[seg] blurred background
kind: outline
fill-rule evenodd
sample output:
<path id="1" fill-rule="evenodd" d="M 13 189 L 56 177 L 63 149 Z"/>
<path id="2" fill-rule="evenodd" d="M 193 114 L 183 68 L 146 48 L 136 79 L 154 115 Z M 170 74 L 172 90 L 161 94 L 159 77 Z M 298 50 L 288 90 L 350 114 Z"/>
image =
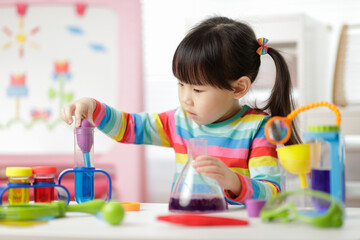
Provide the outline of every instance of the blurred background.
<path id="1" fill-rule="evenodd" d="M 346 142 L 346 177 L 347 205 L 360 206 L 360 94 L 360 62 L 356 55 L 360 50 L 360 2 L 356 0 L 276 0 L 270 1 L 258 0 L 85 0 L 81 2 L 70 0 L 26 0 L 19 2 L 7 0 L 0 0 L 0 108 L 4 110 L 0 115 L 0 182 L 6 182 L 5 167 L 13 166 L 56 165 L 59 171 L 73 167 L 74 140 L 73 129 L 59 120 L 59 109 L 75 99 L 85 96 L 91 97 L 127 112 L 161 112 L 173 109 L 178 106 L 177 93 L 177 82 L 172 73 L 171 67 L 173 54 L 177 46 L 188 31 L 203 19 L 217 15 L 225 16 L 246 22 L 254 28 L 257 37 L 269 38 L 269 45 L 280 50 L 283 54 L 290 68 L 294 89 L 293 93 L 298 107 L 316 101 L 329 101 L 338 105 L 342 114 L 342 128 Z M 152 146 L 138 146 L 118 144 L 96 130 L 95 147 L 95 166 L 104 169 L 113 177 L 113 197 L 123 201 L 167 202 L 170 195 L 172 178 L 175 168 L 175 158 L 172 149 Z M 241 101 L 248 104 L 264 104 L 271 90 L 275 73 L 272 59 L 266 55 L 261 57 L 260 72 L 249 93 Z M 302 131 L 312 124 L 332 124 L 335 120 L 333 113 L 324 107 L 298 115 L 298 124 Z M 106 188 L 100 180 L 98 184 L 102 190 L 97 192 L 97 196 L 106 195 Z M 66 186 L 72 188 L 71 178 Z M 20 86 L 21 92 L 13 91 Z"/>
<path id="2" fill-rule="evenodd" d="M 358 124 L 360 120 L 360 80 L 359 61 L 356 53 L 360 50 L 360 17 L 357 13 L 360 9 L 360 2 L 353 0 L 342 1 L 338 0 L 293 1 L 279 0 L 269 1 L 261 0 L 257 1 L 247 0 L 192 0 L 186 1 L 142 0 L 143 45 L 145 96 L 145 110 L 152 112 L 161 112 L 178 105 L 177 94 L 177 84 L 171 72 L 171 66 L 173 54 L 178 44 L 189 29 L 205 18 L 216 15 L 226 16 L 249 23 L 255 30 L 257 37 L 265 37 L 269 39 L 269 45 L 282 51 L 290 67 L 294 88 L 294 93 L 298 106 L 321 100 L 333 102 L 341 106 L 342 120 L 342 129 L 346 135 L 346 159 L 347 199 L 348 205 L 360 206 L 360 176 L 360 128 Z M 166 202 L 169 197 L 174 164 L 172 150 L 147 145 L 146 149 L 147 177 L 147 200 L 157 202 Z M 272 86 L 274 74 L 274 67 L 271 59 L 267 56 L 263 56 L 259 75 L 252 88 L 243 101 L 253 103 L 255 98 L 259 104 L 266 99 Z M 318 108 L 298 115 L 300 128 L 306 130 L 307 125 L 333 123 L 334 119 L 333 113 L 327 109 Z M 344 25 L 349 25 L 345 32 Z"/>

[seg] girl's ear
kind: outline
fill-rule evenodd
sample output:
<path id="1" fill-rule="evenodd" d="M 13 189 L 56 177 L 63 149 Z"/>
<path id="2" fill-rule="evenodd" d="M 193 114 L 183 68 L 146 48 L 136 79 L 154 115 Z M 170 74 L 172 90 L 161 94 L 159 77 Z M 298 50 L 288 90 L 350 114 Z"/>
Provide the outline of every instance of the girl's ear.
<path id="1" fill-rule="evenodd" d="M 236 99 L 240 99 L 242 97 L 247 93 L 250 88 L 251 84 L 251 82 L 250 78 L 246 76 L 243 76 L 241 77 L 235 81 L 231 83 L 231 85 L 233 89 L 234 98 Z"/>

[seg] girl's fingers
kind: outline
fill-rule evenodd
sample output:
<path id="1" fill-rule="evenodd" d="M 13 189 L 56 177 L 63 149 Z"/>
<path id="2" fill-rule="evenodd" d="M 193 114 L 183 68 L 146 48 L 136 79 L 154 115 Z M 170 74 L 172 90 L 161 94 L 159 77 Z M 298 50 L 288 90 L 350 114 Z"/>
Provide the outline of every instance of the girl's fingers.
<path id="1" fill-rule="evenodd" d="M 203 158 L 197 158 L 194 164 L 194 166 L 198 167 L 211 166 L 220 167 L 219 161 L 215 160 L 210 158 L 211 159 Z"/>
<path id="2" fill-rule="evenodd" d="M 93 111 L 90 109 L 88 109 L 88 112 L 86 117 L 92 125 L 94 128 L 95 126 L 95 125 L 93 121 L 93 115 L 92 117 Z"/>
<path id="3" fill-rule="evenodd" d="M 75 127 L 80 127 L 81 124 L 82 114 L 80 111 L 80 109 L 76 109 L 75 112 Z"/>
<path id="4" fill-rule="evenodd" d="M 81 121 L 83 117 L 88 119 L 89 111 L 90 110 L 88 104 L 81 101 L 78 101 L 75 105 L 75 125 L 76 127 L 80 127 L 81 123 Z"/>
<path id="5" fill-rule="evenodd" d="M 215 173 L 219 172 L 219 168 L 215 166 L 198 166 L 200 167 L 196 167 L 196 170 L 200 172 L 213 173 Z"/>
<path id="6" fill-rule="evenodd" d="M 88 119 L 93 126 L 95 128 L 95 124 L 93 122 L 92 116 L 94 109 L 96 106 L 95 100 L 93 104 L 93 100 L 86 98 L 82 98 L 72 103 L 67 106 L 62 108 L 60 112 L 61 116 L 61 117 L 64 121 L 70 125 L 73 123 L 73 116 L 75 116 L 75 127 L 80 127 L 82 118 L 84 117 Z"/>
<path id="7" fill-rule="evenodd" d="M 72 116 L 74 115 L 74 111 L 75 107 L 73 104 L 70 104 L 70 105 L 62 109 L 65 109 L 63 110 L 64 114 L 64 121 L 66 121 L 69 125 L 73 123 L 73 120 Z"/>

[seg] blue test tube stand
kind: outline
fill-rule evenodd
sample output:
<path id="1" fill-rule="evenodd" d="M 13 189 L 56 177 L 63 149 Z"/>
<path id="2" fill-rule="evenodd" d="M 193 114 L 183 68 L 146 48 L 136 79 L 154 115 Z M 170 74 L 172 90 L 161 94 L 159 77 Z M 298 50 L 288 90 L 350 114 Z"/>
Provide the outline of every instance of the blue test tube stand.
<path id="1" fill-rule="evenodd" d="M 46 188 L 52 187 L 56 189 L 58 193 L 58 200 L 61 200 L 66 202 L 66 204 L 69 204 L 70 200 L 70 196 L 69 192 L 66 187 L 63 186 L 59 184 L 55 184 L 55 182 L 46 182 L 26 183 L 10 183 L 9 181 L 9 183 L 1 185 L 0 188 L 0 205 L 2 205 L 2 200 L 3 196 L 9 189 L 14 188 L 39 188 L 48 187 Z"/>
<path id="2" fill-rule="evenodd" d="M 61 181 L 64 176 L 69 173 L 74 173 L 75 177 L 75 200 L 79 203 L 82 203 L 88 201 L 93 200 L 94 196 L 94 192 L 93 194 L 94 189 L 90 189 L 88 188 L 93 188 L 94 179 L 89 179 L 89 181 L 84 181 L 80 180 L 84 177 L 88 177 L 87 178 L 90 176 L 94 177 L 94 173 L 99 173 L 103 174 L 107 177 L 108 181 L 108 196 L 106 200 L 106 201 L 110 201 L 112 196 L 112 183 L 110 175 L 105 171 L 104 170 L 92 167 L 75 167 L 71 169 L 67 169 L 63 171 L 59 174 L 58 183 L 61 184 Z M 79 190 L 76 184 L 79 184 L 81 189 L 83 190 Z M 89 194 L 84 194 L 84 192 L 87 193 L 91 193 Z M 92 195 L 90 196 L 83 196 L 85 195 Z M 82 181 L 80 182 L 76 182 L 77 181 Z M 79 176 L 81 177 L 77 177 L 77 175 Z"/>

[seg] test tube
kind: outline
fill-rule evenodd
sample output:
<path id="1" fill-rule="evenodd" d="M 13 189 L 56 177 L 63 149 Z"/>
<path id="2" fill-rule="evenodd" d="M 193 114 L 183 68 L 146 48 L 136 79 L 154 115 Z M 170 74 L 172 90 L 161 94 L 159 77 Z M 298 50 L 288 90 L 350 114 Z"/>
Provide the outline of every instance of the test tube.
<path id="1" fill-rule="evenodd" d="M 28 167 L 7 167 L 6 170 L 6 175 L 8 178 L 9 183 L 24 183 L 29 185 L 30 187 L 30 178 L 32 175 L 32 168 Z M 18 188 L 14 187 L 9 189 L 8 194 L 8 201 L 10 205 L 15 204 L 24 204 L 29 203 L 29 188 Z"/>
<path id="2" fill-rule="evenodd" d="M 94 129 L 91 125 L 87 119 L 82 119 L 81 126 L 75 129 L 75 165 L 74 170 L 76 170 L 75 175 L 75 200 L 79 203 L 83 203 L 94 199 L 94 173 L 90 170 L 94 169 L 93 160 L 93 155 Z"/>
<path id="3" fill-rule="evenodd" d="M 34 180 L 34 186 L 41 183 L 51 183 L 55 184 L 55 175 L 57 172 L 57 170 L 55 166 L 37 166 L 32 168 Z M 54 187 L 35 187 L 34 190 L 34 201 L 37 202 L 49 202 L 54 201 Z"/>

